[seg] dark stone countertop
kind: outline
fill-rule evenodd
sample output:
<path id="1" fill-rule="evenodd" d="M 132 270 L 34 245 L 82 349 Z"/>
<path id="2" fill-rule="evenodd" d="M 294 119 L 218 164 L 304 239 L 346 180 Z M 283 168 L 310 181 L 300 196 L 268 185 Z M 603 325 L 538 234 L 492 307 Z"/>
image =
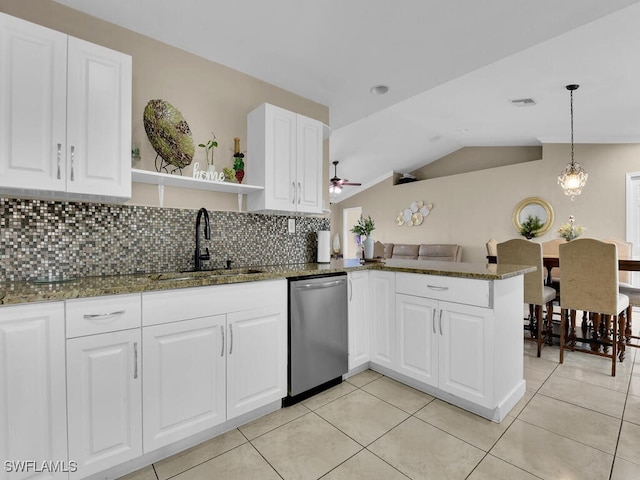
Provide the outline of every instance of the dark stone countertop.
<path id="1" fill-rule="evenodd" d="M 533 271 L 535 267 L 492 264 L 403 260 L 389 260 L 382 262 L 367 262 L 362 264 L 357 260 L 334 260 L 326 264 L 294 264 L 270 266 L 254 266 L 234 269 L 192 272 L 167 272 L 72 278 L 60 280 L 0 283 L 0 305 L 5 305 L 64 300 L 69 299 L 194 287 L 269 280 L 359 270 L 377 270 L 448 276 L 485 280 L 501 280 Z"/>

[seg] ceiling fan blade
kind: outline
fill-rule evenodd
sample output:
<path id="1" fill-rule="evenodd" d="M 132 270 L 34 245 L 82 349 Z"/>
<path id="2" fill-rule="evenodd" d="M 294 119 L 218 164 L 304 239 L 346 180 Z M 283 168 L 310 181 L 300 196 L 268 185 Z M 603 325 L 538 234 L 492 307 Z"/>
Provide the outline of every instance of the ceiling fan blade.
<path id="1" fill-rule="evenodd" d="M 345 180 L 341 182 L 341 185 L 345 186 L 360 186 L 363 184 L 355 182 L 350 182 Z"/>

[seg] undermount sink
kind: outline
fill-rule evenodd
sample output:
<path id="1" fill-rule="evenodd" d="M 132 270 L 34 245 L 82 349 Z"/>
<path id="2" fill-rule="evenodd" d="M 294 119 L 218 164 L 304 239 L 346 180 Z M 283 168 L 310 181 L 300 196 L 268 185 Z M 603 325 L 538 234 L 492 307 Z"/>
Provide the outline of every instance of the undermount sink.
<path id="1" fill-rule="evenodd" d="M 154 276 L 153 279 L 157 281 L 170 281 L 174 282 L 194 280 L 215 277 L 223 277 L 242 276 L 253 275 L 263 273 L 263 270 L 253 269 L 235 269 L 231 270 L 222 269 L 218 270 L 198 271 L 188 271 L 180 272 L 176 274 L 172 273 L 164 273 Z"/>

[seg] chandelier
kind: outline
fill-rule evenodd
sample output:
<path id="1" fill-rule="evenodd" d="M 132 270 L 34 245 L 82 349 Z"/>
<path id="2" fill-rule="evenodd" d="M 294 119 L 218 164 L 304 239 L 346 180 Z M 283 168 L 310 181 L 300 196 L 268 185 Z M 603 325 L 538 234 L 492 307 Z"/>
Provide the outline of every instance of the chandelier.
<path id="1" fill-rule="evenodd" d="M 571 161 L 561 173 L 558 177 L 558 182 L 563 189 L 566 195 L 570 195 L 573 202 L 575 195 L 580 195 L 583 187 L 584 187 L 588 178 L 588 175 L 580 165 L 574 161 L 574 137 L 573 114 L 573 91 L 578 89 L 579 85 L 573 84 L 566 86 L 566 89 L 570 91 L 570 103 L 571 107 L 570 111 L 571 119 Z"/>

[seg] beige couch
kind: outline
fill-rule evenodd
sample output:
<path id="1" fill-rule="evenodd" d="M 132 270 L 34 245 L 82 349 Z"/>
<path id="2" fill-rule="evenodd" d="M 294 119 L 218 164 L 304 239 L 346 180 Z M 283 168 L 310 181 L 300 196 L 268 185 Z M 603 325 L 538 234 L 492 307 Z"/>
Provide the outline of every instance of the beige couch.
<path id="1" fill-rule="evenodd" d="M 455 244 L 402 244 L 384 243 L 384 258 L 399 259 L 425 260 L 440 261 L 444 261 L 461 262 L 462 246 Z"/>

